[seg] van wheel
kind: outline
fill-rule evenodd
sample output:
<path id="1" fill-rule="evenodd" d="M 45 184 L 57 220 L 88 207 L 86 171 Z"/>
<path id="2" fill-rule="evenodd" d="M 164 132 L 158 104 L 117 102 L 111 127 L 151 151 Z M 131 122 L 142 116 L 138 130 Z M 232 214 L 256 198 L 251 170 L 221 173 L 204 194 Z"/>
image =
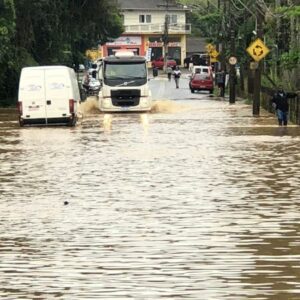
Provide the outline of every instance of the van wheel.
<path id="1" fill-rule="evenodd" d="M 19 123 L 20 127 L 24 127 L 24 120 L 20 119 L 19 118 Z"/>
<path id="2" fill-rule="evenodd" d="M 67 126 L 72 127 L 74 127 L 76 125 L 77 117 L 75 116 L 71 119 L 70 119 L 67 125 Z"/>

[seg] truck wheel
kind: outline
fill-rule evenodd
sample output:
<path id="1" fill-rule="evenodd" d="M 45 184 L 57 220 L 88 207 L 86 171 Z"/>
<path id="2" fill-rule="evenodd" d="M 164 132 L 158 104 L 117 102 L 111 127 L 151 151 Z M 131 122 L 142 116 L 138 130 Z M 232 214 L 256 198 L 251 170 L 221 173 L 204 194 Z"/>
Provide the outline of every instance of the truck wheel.
<path id="1" fill-rule="evenodd" d="M 196 91 L 193 89 L 191 89 L 191 93 L 194 93 Z"/>

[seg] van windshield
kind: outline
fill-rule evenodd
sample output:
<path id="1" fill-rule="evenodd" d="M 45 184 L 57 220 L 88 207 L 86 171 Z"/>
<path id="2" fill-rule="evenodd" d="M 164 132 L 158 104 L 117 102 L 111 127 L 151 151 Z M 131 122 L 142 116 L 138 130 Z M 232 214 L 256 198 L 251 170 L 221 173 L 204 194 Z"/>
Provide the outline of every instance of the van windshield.
<path id="1" fill-rule="evenodd" d="M 125 82 L 126 82 L 128 86 L 142 85 L 147 82 L 147 71 L 145 62 L 106 62 L 104 69 L 104 83 L 111 86 L 115 86 L 120 85 Z"/>

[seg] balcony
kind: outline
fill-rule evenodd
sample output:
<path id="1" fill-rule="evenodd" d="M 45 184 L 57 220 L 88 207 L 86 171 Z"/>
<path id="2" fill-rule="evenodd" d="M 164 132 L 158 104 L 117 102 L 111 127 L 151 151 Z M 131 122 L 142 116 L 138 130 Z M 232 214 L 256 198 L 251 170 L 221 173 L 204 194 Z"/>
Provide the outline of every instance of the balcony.
<path id="1" fill-rule="evenodd" d="M 125 25 L 125 34 L 129 34 L 146 33 L 150 34 L 155 33 L 153 34 L 158 33 L 160 34 L 164 32 L 165 28 L 165 24 L 140 24 L 136 25 Z M 179 24 L 175 23 L 177 24 L 169 24 L 168 30 L 169 34 L 191 34 L 191 24 Z"/>

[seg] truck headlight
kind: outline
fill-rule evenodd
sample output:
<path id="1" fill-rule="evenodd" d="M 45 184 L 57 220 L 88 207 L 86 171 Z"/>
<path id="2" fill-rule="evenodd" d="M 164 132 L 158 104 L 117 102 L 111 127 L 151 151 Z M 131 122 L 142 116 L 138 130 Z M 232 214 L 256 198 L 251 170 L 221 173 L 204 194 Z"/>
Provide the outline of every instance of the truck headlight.
<path id="1" fill-rule="evenodd" d="M 104 99 L 103 102 L 103 106 L 104 108 L 108 108 L 111 107 L 111 103 L 109 99 Z"/>

